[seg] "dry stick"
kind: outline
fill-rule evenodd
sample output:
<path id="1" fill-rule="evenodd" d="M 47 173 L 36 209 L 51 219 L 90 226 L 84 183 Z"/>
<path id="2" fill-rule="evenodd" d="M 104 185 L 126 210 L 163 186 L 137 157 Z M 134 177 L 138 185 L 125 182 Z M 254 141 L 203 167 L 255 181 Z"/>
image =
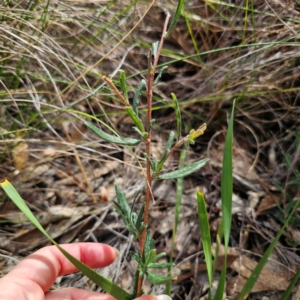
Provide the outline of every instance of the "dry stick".
<path id="1" fill-rule="evenodd" d="M 147 90 L 147 123 L 146 128 L 149 128 L 152 117 L 152 96 L 154 77 L 158 61 L 163 44 L 167 31 L 167 25 L 171 14 L 167 13 L 163 30 L 158 50 L 156 55 L 154 59 L 153 66 L 151 66 L 152 53 L 150 50 L 148 59 Z M 144 251 L 147 232 L 148 219 L 149 213 L 149 209 L 151 197 L 151 168 L 149 160 L 146 160 L 146 201 L 144 214 L 143 219 L 144 226 L 139 243 L 141 256 L 144 257 Z M 148 136 L 145 142 L 146 148 L 146 154 L 151 158 L 151 131 L 149 131 Z M 143 278 L 138 273 L 137 292 L 137 296 L 142 296 L 142 286 Z"/>
<path id="2" fill-rule="evenodd" d="M 72 149 L 74 154 L 74 156 L 82 174 L 87 186 L 87 188 L 85 192 L 92 198 L 93 202 L 93 203 L 97 203 L 97 200 L 94 194 L 93 193 L 92 186 L 91 188 L 90 182 L 83 166 L 81 160 L 75 147 L 71 142 L 72 142 L 71 138 L 65 126 L 63 126 L 64 131 L 66 135 L 67 139 L 71 144 Z"/>

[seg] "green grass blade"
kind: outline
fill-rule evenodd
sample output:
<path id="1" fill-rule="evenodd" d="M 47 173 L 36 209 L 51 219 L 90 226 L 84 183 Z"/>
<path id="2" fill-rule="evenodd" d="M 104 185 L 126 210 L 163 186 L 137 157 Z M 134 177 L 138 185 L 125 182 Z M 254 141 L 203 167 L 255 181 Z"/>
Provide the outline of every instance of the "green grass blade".
<path id="1" fill-rule="evenodd" d="M 175 208 L 174 225 L 172 237 L 172 241 L 170 253 L 170 258 L 169 262 L 172 263 L 173 261 L 173 256 L 175 244 L 175 241 L 177 233 L 177 228 L 178 226 L 181 209 L 181 203 L 183 191 L 183 177 L 181 177 L 177 179 L 176 192 L 176 203 Z M 184 166 L 187 154 L 187 151 L 185 147 L 181 152 L 180 155 L 179 163 L 178 168 L 180 169 Z M 166 285 L 166 294 L 170 296 L 171 295 L 171 291 L 172 283 L 170 280 Z M 169 274 L 171 271 L 171 267 L 167 269 Z"/>
<path id="2" fill-rule="evenodd" d="M 225 251 L 225 253 L 224 263 L 222 269 L 222 270 L 218 284 L 218 285 L 215 296 L 214 297 L 215 300 L 219 300 L 224 298 L 224 294 L 226 279 L 226 262 L 227 256 Z M 217 257 L 215 260 L 217 261 Z"/>
<path id="3" fill-rule="evenodd" d="M 172 31 L 174 28 L 175 27 L 180 15 L 184 4 L 184 0 L 179 0 L 178 2 L 176 11 L 174 16 L 172 20 L 166 35 L 168 36 Z"/>
<path id="4" fill-rule="evenodd" d="M 168 180 L 174 179 L 186 176 L 198 170 L 204 166 L 209 160 L 210 159 L 206 158 L 199 161 L 193 163 L 180 169 L 178 169 L 174 171 L 156 176 L 155 178 L 159 179 Z"/>
<path id="5" fill-rule="evenodd" d="M 295 287 L 300 277 L 300 268 L 299 268 L 291 281 L 288 287 L 281 297 L 280 300 L 288 300 L 290 295 Z"/>
<path id="6" fill-rule="evenodd" d="M 221 183 L 222 214 L 222 222 L 221 220 L 222 228 L 222 233 L 224 236 L 224 252 L 224 261 L 222 270 L 218 285 L 216 294 L 214 299 L 222 299 L 224 293 L 226 278 L 226 273 L 227 265 L 226 267 L 227 257 L 227 251 L 229 242 L 231 225 L 232 215 L 232 200 L 233 186 L 232 163 L 232 152 L 233 130 L 233 126 L 234 112 L 235 102 L 234 100 L 229 123 L 228 130 L 226 136 L 224 148 L 222 168 Z"/>
<path id="7" fill-rule="evenodd" d="M 48 234 L 40 224 L 29 208 L 25 202 L 21 197 L 17 191 L 11 184 L 8 180 L 3 181 L 5 182 L 0 183 L 1 186 L 5 192 L 9 197 L 21 211 L 22 211 L 32 224 L 36 226 L 47 238 L 51 240 L 51 238 Z"/>
<path id="8" fill-rule="evenodd" d="M 180 140 L 182 127 L 181 116 L 179 104 L 176 95 L 173 93 L 171 93 L 172 99 L 173 99 L 174 107 L 176 115 L 177 131 L 177 141 L 179 141 Z"/>
<path id="9" fill-rule="evenodd" d="M 98 273 L 94 270 L 90 268 L 86 265 L 81 262 L 67 252 L 57 244 L 53 241 L 52 241 L 58 248 L 76 267 L 86 276 L 105 291 L 119 300 L 130 300 L 132 299 L 130 293 L 129 293 Z"/>
<path id="10" fill-rule="evenodd" d="M 106 278 L 102 276 L 78 260 L 67 252 L 62 248 L 51 238 L 38 221 L 25 202 L 21 197 L 17 191 L 11 184 L 8 180 L 6 180 L 0 184 L 3 189 L 8 196 L 15 204 L 25 215 L 33 225 L 37 227 L 53 244 L 57 246 L 60 251 L 86 276 L 104 290 L 119 300 L 130 300 L 131 298 L 130 294 Z"/>
<path id="11" fill-rule="evenodd" d="M 237 300 L 243 300 L 247 298 L 259 276 L 263 268 L 271 254 L 277 243 L 279 239 L 283 233 L 290 220 L 297 208 L 300 203 L 300 199 L 299 199 L 294 207 L 292 211 L 289 215 L 286 221 L 280 230 L 275 237 L 273 241 L 267 249 L 259 262 L 249 277 L 247 281 L 239 295 L 238 294 Z"/>
<path id="12" fill-rule="evenodd" d="M 222 214 L 224 233 L 225 252 L 227 252 L 228 244 L 229 244 L 230 232 L 232 216 L 232 199 L 233 187 L 232 164 L 232 151 L 233 131 L 233 127 L 234 111 L 235 101 L 233 105 L 227 133 L 225 143 L 223 157 L 222 171 L 221 180 L 221 188 L 222 210 Z"/>
<path id="13" fill-rule="evenodd" d="M 202 243 L 203 247 L 207 270 L 208 279 L 210 288 L 210 292 L 211 291 L 212 285 L 213 270 L 212 265 L 211 238 L 210 233 L 210 229 L 208 216 L 206 208 L 206 203 L 203 194 L 197 190 L 196 193 L 197 197 L 198 209 L 198 215 L 199 225 L 200 235 L 202 239 Z"/>

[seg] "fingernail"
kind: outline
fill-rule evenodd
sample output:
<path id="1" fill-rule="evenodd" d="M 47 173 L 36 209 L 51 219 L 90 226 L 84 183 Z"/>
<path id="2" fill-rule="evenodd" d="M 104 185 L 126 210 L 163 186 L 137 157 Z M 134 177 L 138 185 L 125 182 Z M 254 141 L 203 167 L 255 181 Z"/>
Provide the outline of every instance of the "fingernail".
<path id="1" fill-rule="evenodd" d="M 113 247 L 115 251 L 116 255 L 116 258 L 118 258 L 120 254 L 118 250 L 119 249 L 117 249 Z"/>
<path id="2" fill-rule="evenodd" d="M 172 298 L 170 296 L 166 295 L 158 295 L 156 296 L 157 300 L 172 300 Z"/>

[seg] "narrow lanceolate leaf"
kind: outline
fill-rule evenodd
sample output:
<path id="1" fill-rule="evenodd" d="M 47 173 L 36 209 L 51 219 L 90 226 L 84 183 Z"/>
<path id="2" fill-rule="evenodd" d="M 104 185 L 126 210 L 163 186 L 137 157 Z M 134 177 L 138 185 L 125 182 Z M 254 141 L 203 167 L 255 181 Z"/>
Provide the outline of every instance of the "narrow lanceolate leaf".
<path id="1" fill-rule="evenodd" d="M 224 149 L 223 156 L 222 170 L 221 181 L 221 188 L 222 210 L 222 214 L 224 233 L 224 239 L 225 253 L 229 243 L 230 233 L 232 214 L 232 200 L 233 186 L 232 163 L 232 152 L 233 130 L 234 109 L 235 101 L 233 105 L 227 133 L 226 136 Z"/>
<path id="2" fill-rule="evenodd" d="M 143 224 L 143 219 L 145 207 L 145 203 L 143 203 L 139 213 L 138 216 L 135 226 L 139 234 L 141 234 L 144 227 L 143 225 L 144 223 Z"/>
<path id="3" fill-rule="evenodd" d="M 182 127 L 181 122 L 181 115 L 178 101 L 176 95 L 173 93 L 171 93 L 172 98 L 174 103 L 174 107 L 176 115 L 177 131 L 177 141 L 179 141 L 181 136 L 181 131 Z"/>
<path id="4" fill-rule="evenodd" d="M 125 109 L 128 114 L 132 120 L 139 130 L 143 133 L 145 132 L 144 126 L 141 120 L 135 113 L 132 107 L 128 106 L 129 107 L 125 107 Z"/>
<path id="5" fill-rule="evenodd" d="M 209 282 L 210 290 L 212 287 L 212 262 L 211 243 L 210 228 L 209 223 L 205 200 L 203 194 L 197 190 L 196 192 L 197 196 L 198 210 L 198 216 L 199 224 L 200 236 L 201 236 L 204 253 L 207 269 L 207 273 Z"/>
<path id="6" fill-rule="evenodd" d="M 113 135 L 108 134 L 99 128 L 88 122 L 85 122 L 85 125 L 90 129 L 97 135 L 104 140 L 112 143 L 130 146 L 134 146 L 140 144 L 141 142 L 141 140 L 133 138 L 123 138 Z"/>
<path id="7" fill-rule="evenodd" d="M 296 273 L 290 283 L 288 287 L 283 294 L 280 299 L 281 300 L 288 300 L 290 295 L 293 291 L 293 290 L 295 287 L 300 277 L 300 269 L 299 267 Z"/>
<path id="8" fill-rule="evenodd" d="M 157 42 L 152 43 L 152 54 L 154 57 L 155 58 L 156 57 L 159 46 L 159 41 L 155 41 Z"/>
<path id="9" fill-rule="evenodd" d="M 156 166 L 155 161 L 150 158 L 147 154 L 148 153 L 144 153 L 144 155 L 149 163 L 152 171 L 155 172 L 156 170 Z"/>
<path id="10" fill-rule="evenodd" d="M 174 179 L 186 176 L 198 170 L 204 166 L 209 160 L 208 158 L 201 160 L 193 163 L 180 169 L 167 173 L 156 176 L 155 178 L 159 179 L 168 180 Z"/>
<path id="11" fill-rule="evenodd" d="M 136 223 L 138 218 L 136 213 L 132 211 L 132 207 L 130 207 L 124 194 L 120 189 L 117 184 L 115 184 L 115 188 L 117 197 L 117 201 L 113 201 L 114 205 L 116 206 L 115 210 L 120 214 L 128 231 L 133 235 L 134 240 L 138 239 L 140 235 L 140 232 L 135 226 Z"/>
<path id="12" fill-rule="evenodd" d="M 145 138 L 147 138 L 147 133 L 146 132 L 142 132 L 139 130 L 140 129 L 135 126 L 131 127 L 144 139 Z"/>
<path id="13" fill-rule="evenodd" d="M 156 284 L 161 284 L 166 283 L 171 280 L 174 279 L 170 276 L 164 276 L 153 273 L 148 271 L 146 274 L 148 280 L 152 283 L 158 285 Z"/>
<path id="14" fill-rule="evenodd" d="M 173 131 L 171 131 L 171 132 L 168 139 L 165 150 L 164 151 L 161 159 L 157 165 L 157 170 L 156 170 L 157 172 L 161 171 L 168 154 L 169 154 L 171 148 L 173 143 L 174 138 L 174 134 L 175 135 Z"/>
<path id="15" fill-rule="evenodd" d="M 154 84 L 155 85 L 157 85 L 163 73 L 168 67 L 169 66 L 165 66 L 161 68 L 159 72 L 159 73 L 155 79 Z"/>
<path id="16" fill-rule="evenodd" d="M 68 253 L 53 240 L 44 229 L 31 211 L 24 200 L 21 197 L 15 188 L 11 185 L 9 181 L 6 180 L 0 184 L 4 191 L 20 210 L 24 213 L 31 223 L 37 227 L 53 244 L 57 246 L 60 251 L 86 276 L 108 293 L 115 297 L 116 299 L 125 300 L 130 300 L 131 298 L 130 294 L 115 284 L 99 274 Z"/>
<path id="17" fill-rule="evenodd" d="M 173 267 L 174 265 L 174 263 L 150 263 L 147 265 L 149 266 L 147 267 L 152 269 L 153 268 L 160 269 L 169 267 Z"/>
<path id="18" fill-rule="evenodd" d="M 184 0 L 178 0 L 177 8 L 174 16 L 172 20 L 166 35 L 168 36 L 175 27 L 182 10 L 184 4 Z"/>
<path id="19" fill-rule="evenodd" d="M 235 102 L 234 100 L 231 115 L 229 122 L 228 130 L 226 136 L 223 154 L 222 172 L 221 179 L 221 189 L 222 211 L 222 218 L 221 222 L 222 226 L 222 232 L 224 235 L 224 239 L 225 257 L 216 293 L 216 297 L 222 297 L 225 287 L 226 277 L 226 273 L 227 265 L 226 267 L 227 255 L 227 251 L 229 242 L 231 225 L 232 215 L 232 200 L 233 186 L 232 163 L 232 150 L 233 132 L 233 128 L 234 110 Z"/>
<path id="20" fill-rule="evenodd" d="M 119 70 L 119 77 L 121 85 L 121 87 L 124 98 L 128 101 L 128 94 L 127 90 L 126 77 L 125 72 L 123 70 Z"/>
<path id="21" fill-rule="evenodd" d="M 149 230 L 147 230 L 146 241 L 145 240 L 145 245 L 144 249 L 145 257 L 146 260 L 153 256 L 154 255 L 155 257 L 156 253 L 156 249 L 154 249 L 154 243 L 153 239 L 151 238 L 151 234 Z M 154 253 L 153 251 L 154 250 Z"/>
<path id="22" fill-rule="evenodd" d="M 133 105 L 132 105 L 134 113 L 138 116 L 138 109 L 139 99 L 141 92 L 143 88 L 144 87 L 146 86 L 146 82 L 143 78 L 137 88 L 133 98 Z"/>

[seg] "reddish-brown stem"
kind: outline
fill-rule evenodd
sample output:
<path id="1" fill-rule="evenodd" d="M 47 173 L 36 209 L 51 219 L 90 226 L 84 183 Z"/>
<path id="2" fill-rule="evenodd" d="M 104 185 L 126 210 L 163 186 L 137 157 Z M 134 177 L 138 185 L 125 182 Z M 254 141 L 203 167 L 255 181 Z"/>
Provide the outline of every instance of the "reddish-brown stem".
<path id="1" fill-rule="evenodd" d="M 154 78 L 157 65 L 160 54 L 163 44 L 167 29 L 168 22 L 170 17 L 169 12 L 166 17 L 161 39 L 157 53 L 154 59 L 153 66 L 151 62 L 152 58 L 152 52 L 150 51 L 148 59 L 147 90 L 147 121 L 146 128 L 150 128 L 149 127 L 152 117 L 152 95 Z M 141 256 L 144 257 L 144 251 L 147 232 L 148 218 L 149 214 L 149 210 L 151 199 L 151 183 L 152 179 L 151 174 L 151 169 L 150 162 L 146 159 L 146 199 L 144 215 L 143 220 L 144 226 L 145 226 L 143 230 L 139 241 L 140 251 Z M 146 154 L 151 158 L 151 131 L 149 131 L 148 136 L 145 142 L 146 148 Z M 137 290 L 137 296 L 142 296 L 142 287 L 143 277 L 138 276 Z"/>
<path id="2" fill-rule="evenodd" d="M 130 106 L 130 104 L 128 102 L 121 93 L 110 79 L 105 76 L 102 77 L 103 81 L 104 81 L 112 88 L 115 93 L 123 103 L 126 106 Z"/>

